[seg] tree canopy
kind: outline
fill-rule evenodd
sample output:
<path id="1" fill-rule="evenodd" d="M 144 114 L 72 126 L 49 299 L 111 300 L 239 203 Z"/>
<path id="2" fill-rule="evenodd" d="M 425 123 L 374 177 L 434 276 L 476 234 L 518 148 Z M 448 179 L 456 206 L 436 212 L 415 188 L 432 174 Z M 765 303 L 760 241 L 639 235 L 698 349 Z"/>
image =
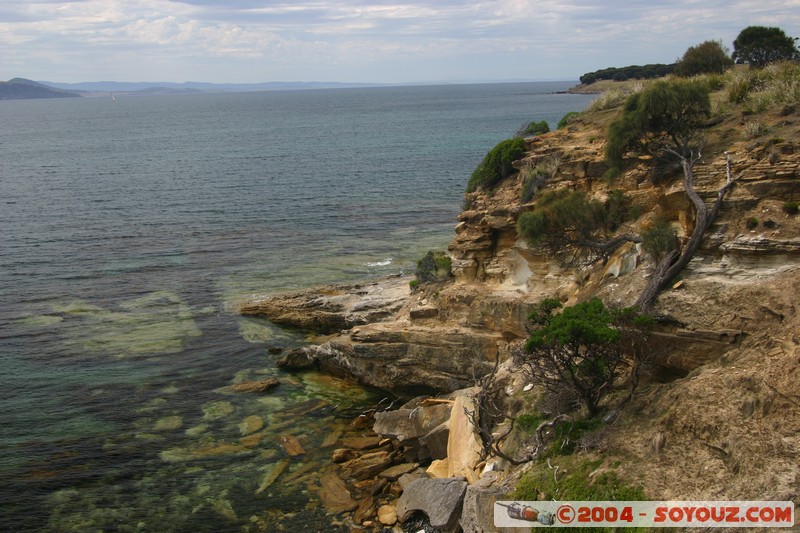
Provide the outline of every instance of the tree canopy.
<path id="1" fill-rule="evenodd" d="M 734 51 L 732 56 L 736 63 L 746 63 L 759 68 L 775 61 L 797 59 L 800 55 L 796 45 L 797 39 L 787 36 L 784 31 L 777 27 L 749 26 L 741 31 L 734 41 Z"/>
<path id="2" fill-rule="evenodd" d="M 655 153 L 666 149 L 675 152 L 680 156 L 687 157 L 696 146 L 700 129 L 711 113 L 711 106 L 708 85 L 692 80 L 663 80 L 654 83 L 641 92 L 631 95 L 627 101 L 620 116 L 609 126 L 608 139 L 605 150 L 606 160 L 614 167 L 619 168 L 627 152 L 642 153 Z"/>
<path id="3" fill-rule="evenodd" d="M 733 60 L 729 57 L 728 52 L 720 41 L 709 40 L 692 47 L 688 48 L 682 57 L 676 64 L 675 73 L 680 76 L 687 77 L 702 74 L 722 73 L 733 65 Z"/>

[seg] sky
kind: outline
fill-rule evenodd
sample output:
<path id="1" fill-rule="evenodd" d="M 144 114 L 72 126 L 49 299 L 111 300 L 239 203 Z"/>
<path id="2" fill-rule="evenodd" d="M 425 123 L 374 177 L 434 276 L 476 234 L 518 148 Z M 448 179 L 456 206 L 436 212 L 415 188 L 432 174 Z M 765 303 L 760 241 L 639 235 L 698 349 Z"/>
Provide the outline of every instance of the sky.
<path id="1" fill-rule="evenodd" d="M 390 83 L 538 80 L 576 80 L 581 74 L 605 67 L 674 62 L 691 46 L 713 38 L 730 47 L 738 32 L 750 25 L 778 26 L 791 36 L 800 36 L 800 0 L 496 0 L 492 1 L 442 0 L 301 0 L 293 1 L 247 0 L 0 0 L 0 81 L 16 77 L 66 83 L 86 81 L 146 81 L 240 83 L 283 81 L 321 81 Z"/>

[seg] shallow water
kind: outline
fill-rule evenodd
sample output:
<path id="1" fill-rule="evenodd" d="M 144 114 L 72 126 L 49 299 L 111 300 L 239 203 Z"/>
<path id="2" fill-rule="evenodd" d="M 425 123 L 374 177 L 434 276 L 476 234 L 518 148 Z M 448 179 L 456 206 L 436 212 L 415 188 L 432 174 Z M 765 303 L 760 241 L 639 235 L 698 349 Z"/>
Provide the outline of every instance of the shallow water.
<path id="1" fill-rule="evenodd" d="M 451 236 L 469 174 L 487 150 L 529 121 L 546 119 L 553 124 L 566 112 L 584 108 L 590 96 L 548 94 L 570 83 L 419 87 L 157 97 L 0 102 L 0 366 L 0 531 L 331 531 L 332 527 L 312 490 L 332 451 L 319 445 L 348 422 L 334 415 L 337 408 L 372 405 L 384 395 L 313 373 L 290 375 L 279 372 L 266 348 L 292 349 L 309 341 L 307 334 L 234 314 L 235 303 L 254 295 L 324 283 L 361 279 L 410 270 L 427 249 L 444 249 Z M 283 383 L 268 394 L 231 393 L 224 388 L 232 383 L 278 377 Z M 286 433 L 297 437 L 308 453 L 289 462 L 278 438 Z M 259 488 L 281 464 L 286 468 L 275 483 L 259 493 Z"/>

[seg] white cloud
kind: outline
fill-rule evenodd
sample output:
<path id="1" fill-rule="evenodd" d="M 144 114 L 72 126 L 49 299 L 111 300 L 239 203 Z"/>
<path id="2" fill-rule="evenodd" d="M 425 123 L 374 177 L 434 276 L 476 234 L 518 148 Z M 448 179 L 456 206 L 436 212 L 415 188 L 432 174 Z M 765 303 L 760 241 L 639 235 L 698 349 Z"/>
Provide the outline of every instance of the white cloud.
<path id="1" fill-rule="evenodd" d="M 104 69 L 141 79 L 165 72 L 171 76 L 203 76 L 213 82 L 217 76 L 236 81 L 260 81 L 254 77 L 269 74 L 271 80 L 284 76 L 372 81 L 401 81 L 426 77 L 440 69 L 465 78 L 498 77 L 519 77 L 526 65 L 532 65 L 530 77 L 576 77 L 583 72 L 610 65 L 672 61 L 690 46 L 707 39 L 720 39 L 729 44 L 740 30 L 750 24 L 778 25 L 794 36 L 800 33 L 800 0 L 654 0 L 637 2 L 614 0 L 420 0 L 409 2 L 394 0 L 300 0 L 295 2 L 260 0 L 134 0 L 34 1 L 0 0 L 0 72 L 31 77 L 69 81 L 104 78 Z M 395 68 L 399 61 L 408 68 L 401 73 Z M 27 72 L 10 72 L 23 66 Z"/>

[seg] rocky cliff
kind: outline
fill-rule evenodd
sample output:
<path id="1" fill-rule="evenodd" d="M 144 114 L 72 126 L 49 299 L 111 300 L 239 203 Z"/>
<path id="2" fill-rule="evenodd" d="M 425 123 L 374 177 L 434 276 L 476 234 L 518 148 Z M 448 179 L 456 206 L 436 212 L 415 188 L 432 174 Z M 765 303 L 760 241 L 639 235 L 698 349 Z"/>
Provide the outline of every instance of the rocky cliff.
<path id="1" fill-rule="evenodd" d="M 657 327 L 653 349 L 657 358 L 647 382 L 602 437 L 602 457 L 619 465 L 619 474 L 639 483 L 649 497 L 672 499 L 766 499 L 797 500 L 800 496 L 800 396 L 795 385 L 800 374 L 800 216 L 786 211 L 786 203 L 800 201 L 800 123 L 794 108 L 765 112 L 758 118 L 769 125 L 761 135 L 745 135 L 744 125 L 751 117 L 731 112 L 710 129 L 707 156 L 695 167 L 697 191 L 710 202 L 726 179 L 726 152 L 730 154 L 736 185 L 727 195 L 719 215 L 699 251 L 673 286 L 658 297 L 656 311 L 671 320 Z M 449 248 L 455 278 L 451 282 L 424 285 L 413 293 L 404 278 L 276 296 L 246 304 L 241 311 L 279 321 L 336 332 L 327 342 L 290 354 L 283 363 L 292 366 L 315 366 L 405 395 L 445 392 L 471 386 L 525 338 L 528 311 L 544 298 L 557 298 L 567 306 L 597 295 L 610 305 L 630 306 L 636 301 L 655 265 L 637 243 L 623 246 L 603 262 L 550 253 L 529 245 L 517 232 L 516 218 L 535 204 L 522 201 L 525 171 L 546 159 L 557 163 L 554 173 L 541 187 L 580 190 L 602 201 L 615 189 L 622 189 L 636 208 L 637 216 L 617 231 L 639 231 L 657 216 L 665 216 L 684 240 L 693 230 L 693 214 L 679 179 L 652 180 L 652 163 L 644 157 L 611 184 L 604 178 L 603 141 L 610 112 L 584 115 L 566 128 L 527 140 L 528 154 L 514 165 L 521 171 L 490 192 L 470 193 Z M 519 396 L 522 384 L 512 370 L 508 375 L 509 395 Z"/>

